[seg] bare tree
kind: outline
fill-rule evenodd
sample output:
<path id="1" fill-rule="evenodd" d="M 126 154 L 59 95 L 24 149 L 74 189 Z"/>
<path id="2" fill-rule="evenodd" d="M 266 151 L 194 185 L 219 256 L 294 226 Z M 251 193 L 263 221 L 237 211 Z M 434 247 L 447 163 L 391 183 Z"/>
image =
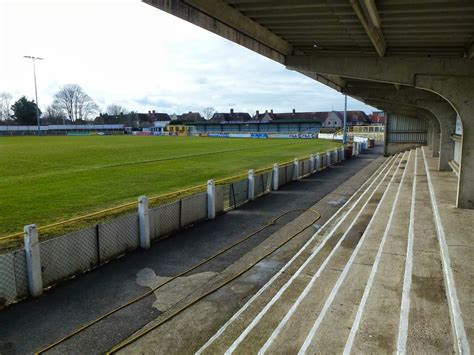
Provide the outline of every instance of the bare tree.
<path id="1" fill-rule="evenodd" d="M 0 92 L 0 120 L 7 120 L 11 118 L 12 113 L 11 109 L 12 103 L 13 98 L 11 94 L 6 92 L 2 92 L 1 94 Z"/>
<path id="2" fill-rule="evenodd" d="M 82 120 L 88 120 L 91 116 L 99 111 L 99 107 L 90 96 L 86 94 L 80 86 L 76 84 L 66 84 L 55 94 L 53 104 L 57 107 L 66 112 L 67 116 L 71 121 Z"/>
<path id="3" fill-rule="evenodd" d="M 215 109 L 212 107 L 205 107 L 203 111 L 203 115 L 206 120 L 210 120 L 215 112 Z"/>
<path id="4" fill-rule="evenodd" d="M 128 114 L 129 111 L 125 108 L 122 106 L 118 104 L 111 104 L 107 106 L 106 111 L 107 114 L 116 116 L 122 114 Z"/>
<path id="5" fill-rule="evenodd" d="M 45 111 L 42 118 L 44 120 L 50 124 L 66 124 L 66 114 L 64 110 L 55 103 L 54 102 L 48 106 Z"/>

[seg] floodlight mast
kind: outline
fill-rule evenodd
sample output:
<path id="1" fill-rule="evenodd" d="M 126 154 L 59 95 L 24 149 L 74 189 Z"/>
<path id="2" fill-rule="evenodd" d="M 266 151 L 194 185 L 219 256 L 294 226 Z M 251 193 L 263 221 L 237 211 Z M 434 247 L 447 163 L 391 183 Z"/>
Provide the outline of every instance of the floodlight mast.
<path id="1" fill-rule="evenodd" d="M 347 95 L 345 95 L 344 111 L 343 122 L 343 143 L 344 145 L 347 144 Z"/>
<path id="2" fill-rule="evenodd" d="M 28 56 L 24 56 L 24 58 L 31 59 L 33 64 L 34 82 L 35 91 L 36 109 L 36 116 L 38 131 L 38 136 L 41 135 L 40 124 L 39 111 L 39 107 L 37 91 L 36 74 L 35 65 L 35 61 L 38 60 L 42 60 L 44 59 L 40 57 Z"/>

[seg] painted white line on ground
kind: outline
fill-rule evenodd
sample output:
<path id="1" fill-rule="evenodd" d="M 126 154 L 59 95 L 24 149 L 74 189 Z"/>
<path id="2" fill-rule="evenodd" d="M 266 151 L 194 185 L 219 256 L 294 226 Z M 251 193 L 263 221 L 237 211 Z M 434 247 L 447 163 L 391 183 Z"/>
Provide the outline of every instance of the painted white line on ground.
<path id="1" fill-rule="evenodd" d="M 457 345 L 456 351 L 461 354 L 470 354 L 470 348 L 463 322 L 462 316 L 451 266 L 448 248 L 444 228 L 442 224 L 434 190 L 431 177 L 428 166 L 427 160 L 425 155 L 424 148 L 422 148 L 423 157 L 425 165 L 425 170 L 427 177 L 433 212 L 440 249 L 444 276 L 448 296 L 449 306 L 452 322 L 456 347 Z"/>
<path id="2" fill-rule="evenodd" d="M 195 353 L 199 355 L 213 343 L 217 338 L 221 336 L 226 329 L 262 294 L 265 290 L 269 288 L 278 277 L 287 270 L 300 254 L 311 244 L 324 228 L 332 222 L 346 206 L 352 202 L 356 195 L 370 184 L 372 177 L 374 182 L 388 166 L 395 160 L 395 155 L 394 157 L 387 159 L 374 173 L 365 183 L 361 185 L 341 208 L 333 215 L 330 218 L 298 251 L 283 267 L 280 271 L 273 276 L 263 287 L 241 307 L 213 336 Z M 347 215 L 353 209 L 349 209 L 346 214 L 338 223 L 340 225 Z M 363 195 L 361 195 L 354 204 L 355 205 L 360 201 Z"/>
<path id="3" fill-rule="evenodd" d="M 399 328 L 397 346 L 397 354 L 406 354 L 406 348 L 408 328 L 410 305 L 410 293 L 412 280 L 413 258 L 414 230 L 416 197 L 417 179 L 418 155 L 418 148 L 415 152 L 414 177 L 413 178 L 412 194 L 408 235 L 407 252 L 405 263 L 404 280 L 402 294 Z"/>
<path id="4" fill-rule="evenodd" d="M 240 335 L 233 343 L 225 353 L 227 355 L 232 354 L 240 344 L 247 336 L 251 331 L 259 322 L 272 306 L 276 303 L 286 290 L 319 252 L 324 246 L 341 224 L 343 220 L 341 219 L 326 237 L 323 242 L 320 243 L 318 247 L 283 286 L 278 291 L 273 297 Z M 312 283 L 320 273 L 341 243 L 346 234 L 344 234 L 323 263 L 314 277 L 313 275 Z M 383 181 L 390 171 L 395 160 L 393 160 L 389 168 L 377 186 L 380 186 Z M 368 188 L 360 197 L 358 201 L 366 194 L 377 180 L 375 178 Z M 373 189 L 368 199 L 361 208 L 362 211 L 370 199 L 374 194 L 376 189 Z M 355 203 L 343 218 L 345 219 L 358 203 Z M 359 212 L 351 224 L 351 227 L 358 217 L 361 212 Z"/>
<path id="5" fill-rule="evenodd" d="M 309 347 L 319 327 L 327 313 L 346 277 L 355 259 L 369 232 L 372 225 L 376 220 L 378 212 L 381 207 L 394 180 L 402 160 L 400 160 L 398 166 L 386 188 L 380 201 L 377 206 L 371 219 L 357 245 L 350 257 L 343 270 L 326 301 L 312 328 L 310 330 L 306 338 L 304 343 L 299 351 L 299 354 L 305 354 Z"/>
<path id="6" fill-rule="evenodd" d="M 350 354 L 355 337 L 359 328 L 363 313 L 378 268 L 386 240 L 388 236 L 398 200 L 403 183 L 406 173 L 407 167 L 411 157 L 411 151 L 410 151 L 404 171 L 402 178 L 398 187 L 396 195 L 392 206 L 392 210 L 389 217 L 378 251 L 373 264 L 371 272 L 368 279 L 367 284 L 362 297 L 349 335 L 343 352 L 346 355 Z"/>

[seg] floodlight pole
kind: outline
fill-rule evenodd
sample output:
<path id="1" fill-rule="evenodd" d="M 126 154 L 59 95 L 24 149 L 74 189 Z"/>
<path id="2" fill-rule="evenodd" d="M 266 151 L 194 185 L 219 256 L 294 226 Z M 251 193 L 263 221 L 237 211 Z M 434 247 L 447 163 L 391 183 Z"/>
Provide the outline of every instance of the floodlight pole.
<path id="1" fill-rule="evenodd" d="M 344 111 L 343 126 L 343 144 L 347 144 L 347 95 L 345 95 Z"/>
<path id="2" fill-rule="evenodd" d="M 41 135 L 40 125 L 39 112 L 39 107 L 37 91 L 36 75 L 35 66 L 35 61 L 38 60 L 43 60 L 43 58 L 31 56 L 24 56 L 25 57 L 23 58 L 32 59 L 34 76 L 35 95 L 36 105 L 36 116 L 38 131 L 38 135 Z"/>

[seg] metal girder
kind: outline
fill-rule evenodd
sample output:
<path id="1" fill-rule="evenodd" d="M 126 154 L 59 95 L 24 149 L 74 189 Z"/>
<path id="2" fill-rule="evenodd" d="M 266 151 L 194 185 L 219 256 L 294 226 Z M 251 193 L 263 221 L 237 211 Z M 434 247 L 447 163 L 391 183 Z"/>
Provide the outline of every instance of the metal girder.
<path id="1" fill-rule="evenodd" d="M 382 57 L 384 56 L 387 48 L 382 32 L 380 28 L 380 19 L 374 4 L 373 1 L 367 0 L 365 2 L 365 11 L 369 14 L 370 22 L 366 18 L 364 12 L 358 0 L 350 0 L 352 7 L 364 29 L 375 48 L 379 56 Z M 367 9 L 367 3 L 371 7 Z"/>

